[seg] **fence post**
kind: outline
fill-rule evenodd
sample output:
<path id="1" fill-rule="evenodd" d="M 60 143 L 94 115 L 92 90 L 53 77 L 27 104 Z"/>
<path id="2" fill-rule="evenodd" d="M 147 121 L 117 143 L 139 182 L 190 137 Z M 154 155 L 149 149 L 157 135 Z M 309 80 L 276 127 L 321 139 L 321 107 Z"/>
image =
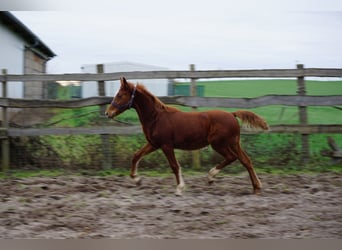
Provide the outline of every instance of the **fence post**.
<path id="1" fill-rule="evenodd" d="M 199 169 L 201 165 L 200 162 L 200 150 L 193 150 L 192 153 L 192 164 L 194 169 Z M 190 90 L 191 96 L 195 97 L 196 95 L 197 97 L 197 91 L 196 80 L 195 78 L 191 78 L 191 83 Z M 194 64 L 190 64 L 190 71 L 195 71 L 195 66 Z M 192 110 L 195 111 L 198 109 L 196 107 L 192 107 Z"/>
<path id="2" fill-rule="evenodd" d="M 99 96 L 105 96 L 105 82 L 103 81 L 98 81 L 98 92 Z M 104 65 L 102 64 L 97 64 L 97 74 L 101 74 L 104 73 Z M 100 116 L 104 116 L 105 111 L 106 107 L 105 105 L 101 105 L 100 108 Z"/>
<path id="3" fill-rule="evenodd" d="M 2 110 L 2 118 L 1 139 L 2 143 L 1 147 L 2 151 L 2 170 L 5 174 L 8 171 L 10 163 L 10 154 L 9 143 L 9 139 L 7 135 L 8 124 L 8 120 L 7 107 L 3 107 Z M 2 69 L 2 73 L 5 77 L 4 81 L 2 83 L 2 97 L 5 98 L 7 97 L 7 81 L 6 79 L 7 71 L 6 69 Z"/>
<path id="4" fill-rule="evenodd" d="M 310 134 L 301 134 L 302 152 L 302 162 L 305 163 L 310 159 L 309 135 Z M 306 89 L 304 77 L 302 75 L 297 78 L 297 94 L 300 96 L 305 96 L 306 94 Z M 300 124 L 303 125 L 307 125 L 308 123 L 307 107 L 305 106 L 299 106 L 299 116 Z M 302 64 L 297 64 L 297 68 L 298 70 L 302 70 L 304 69 L 304 65 Z"/>
<path id="5" fill-rule="evenodd" d="M 101 139 L 102 151 L 103 155 L 102 160 L 102 169 L 107 169 L 111 168 L 112 164 L 112 160 L 111 153 L 110 149 L 111 149 L 109 141 L 109 135 L 105 134 L 100 134 Z M 103 81 L 98 81 L 98 92 L 99 96 L 105 96 L 105 82 Z M 97 73 L 100 74 L 104 73 L 104 65 L 102 64 L 97 64 Z M 106 109 L 106 105 L 100 105 L 100 116 L 104 116 L 105 111 Z"/>

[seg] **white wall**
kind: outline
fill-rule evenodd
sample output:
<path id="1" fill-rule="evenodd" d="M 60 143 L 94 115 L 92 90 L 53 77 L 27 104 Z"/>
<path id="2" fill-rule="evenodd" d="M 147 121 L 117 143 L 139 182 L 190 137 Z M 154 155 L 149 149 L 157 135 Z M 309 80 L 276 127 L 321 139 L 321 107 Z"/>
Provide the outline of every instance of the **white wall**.
<path id="1" fill-rule="evenodd" d="M 165 68 L 148 65 L 126 62 L 120 62 L 116 63 L 112 63 L 104 64 L 104 73 L 126 72 L 141 71 L 145 71 L 168 70 Z M 145 79 L 141 80 L 131 79 L 126 80 L 133 83 L 140 83 L 144 85 L 150 92 L 157 96 L 168 96 L 168 79 Z M 98 96 L 97 82 L 82 82 L 82 96 L 83 98 L 95 96 Z M 119 81 L 105 81 L 105 90 L 106 96 L 113 96 L 116 92 L 120 86 Z M 96 73 L 96 65 L 92 64 L 93 65 L 82 65 L 82 73 Z"/>
<path id="2" fill-rule="evenodd" d="M 18 37 L 6 28 L 0 24 L 0 70 L 7 69 L 8 74 L 23 74 L 24 56 L 24 42 Z M 7 85 L 7 96 L 13 98 L 23 98 L 23 82 L 8 82 Z M 0 84 L 0 95 L 2 98 L 2 84 Z"/>

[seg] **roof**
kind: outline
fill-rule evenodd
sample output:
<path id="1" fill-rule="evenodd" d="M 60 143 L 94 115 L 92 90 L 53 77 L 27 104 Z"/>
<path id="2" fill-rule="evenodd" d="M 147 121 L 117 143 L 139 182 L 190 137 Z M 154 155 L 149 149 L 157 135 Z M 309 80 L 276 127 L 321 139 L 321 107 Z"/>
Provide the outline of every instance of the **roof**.
<path id="1" fill-rule="evenodd" d="M 5 25 L 6 26 L 12 31 L 21 37 L 28 45 L 28 47 L 37 51 L 48 60 L 57 55 L 46 45 L 40 40 L 38 36 L 37 36 L 26 26 L 13 15 L 10 12 L 6 11 L 0 11 L 0 23 Z"/>
<path id="2" fill-rule="evenodd" d="M 139 63 L 134 62 L 122 61 L 118 61 L 120 62 L 115 62 L 103 63 L 105 70 L 106 73 L 122 72 L 143 71 L 151 71 L 156 70 L 154 71 L 161 70 L 168 70 L 168 68 L 158 66 Z M 83 72 L 91 73 L 94 70 L 96 70 L 96 65 L 98 64 L 83 64 L 81 68 Z"/>

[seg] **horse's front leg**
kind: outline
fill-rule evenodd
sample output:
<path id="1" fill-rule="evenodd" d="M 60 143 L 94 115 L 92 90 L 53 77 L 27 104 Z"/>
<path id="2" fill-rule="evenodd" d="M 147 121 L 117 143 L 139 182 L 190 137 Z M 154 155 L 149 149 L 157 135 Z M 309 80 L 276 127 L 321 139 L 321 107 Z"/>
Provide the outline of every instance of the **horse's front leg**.
<path id="1" fill-rule="evenodd" d="M 141 179 L 142 178 L 138 177 L 138 172 L 137 170 L 139 162 L 143 157 L 152 152 L 156 150 L 151 144 L 148 143 L 145 145 L 139 150 L 134 154 L 132 161 L 131 171 L 130 176 L 135 184 L 138 185 L 142 184 L 141 183 Z"/>
<path id="2" fill-rule="evenodd" d="M 169 164 L 173 171 L 175 175 L 177 183 L 177 186 L 175 194 L 178 196 L 181 196 L 182 194 L 183 188 L 184 190 L 185 184 L 182 175 L 181 168 L 175 156 L 173 147 L 167 146 L 163 146 L 162 149 L 169 163 Z"/>

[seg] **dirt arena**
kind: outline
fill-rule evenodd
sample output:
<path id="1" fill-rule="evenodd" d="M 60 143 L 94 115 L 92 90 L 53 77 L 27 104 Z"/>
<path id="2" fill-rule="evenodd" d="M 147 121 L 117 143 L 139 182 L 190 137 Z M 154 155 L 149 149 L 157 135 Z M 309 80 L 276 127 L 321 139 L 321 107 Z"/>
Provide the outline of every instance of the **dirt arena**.
<path id="1" fill-rule="evenodd" d="M 219 176 L 214 184 L 209 186 L 204 175 L 195 177 L 185 176 L 186 190 L 182 197 L 174 196 L 175 184 L 174 177 L 145 177 L 141 186 L 137 187 L 131 183 L 128 177 L 100 177 L 64 176 L 52 178 L 44 177 L 0 180 L 1 193 L 0 222 L 0 238 L 113 238 L 117 239 L 144 238 L 231 239 L 260 238 L 317 238 L 342 239 L 342 174 L 330 174 L 272 175 L 259 175 L 264 187 L 262 196 L 251 195 L 252 188 L 247 175 L 231 176 Z"/>

